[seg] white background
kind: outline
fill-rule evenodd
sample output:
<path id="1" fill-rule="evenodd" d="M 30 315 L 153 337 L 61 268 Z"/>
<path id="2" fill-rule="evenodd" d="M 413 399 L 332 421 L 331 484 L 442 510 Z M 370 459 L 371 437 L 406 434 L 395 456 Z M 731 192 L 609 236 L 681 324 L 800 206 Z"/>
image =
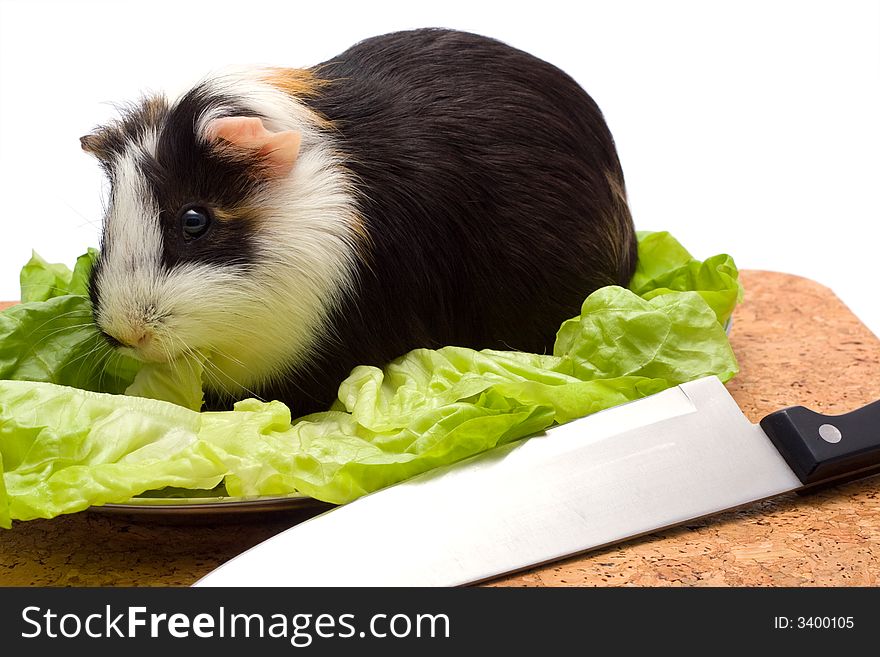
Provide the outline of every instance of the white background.
<path id="1" fill-rule="evenodd" d="M 417 3 L 236 1 L 64 2 L 0 0 L 0 299 L 18 298 L 17 273 L 33 247 L 50 260 L 70 263 L 88 245 L 96 245 L 103 187 L 97 164 L 79 150 L 78 137 L 115 114 L 111 102 L 133 100 L 145 89 L 177 88 L 229 63 L 309 66 L 334 56 L 364 36 L 419 26 L 455 27 L 494 36 L 558 65 L 579 81 L 601 106 L 617 141 L 637 228 L 670 230 L 698 257 L 730 252 L 741 267 L 784 271 L 810 277 L 830 287 L 880 335 L 880 202 L 880 3 L 874 1 L 652 2 L 443 2 L 420 8 Z"/>

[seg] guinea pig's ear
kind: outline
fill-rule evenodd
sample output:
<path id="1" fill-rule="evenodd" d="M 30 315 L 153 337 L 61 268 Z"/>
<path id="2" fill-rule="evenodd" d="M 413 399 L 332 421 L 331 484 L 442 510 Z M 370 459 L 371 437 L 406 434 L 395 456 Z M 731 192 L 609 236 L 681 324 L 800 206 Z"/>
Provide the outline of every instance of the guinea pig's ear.
<path id="1" fill-rule="evenodd" d="M 101 128 L 93 132 L 80 138 L 81 147 L 84 151 L 93 155 L 101 161 L 106 163 L 110 158 L 111 154 L 109 129 Z"/>
<path id="2" fill-rule="evenodd" d="M 206 137 L 212 141 L 222 140 L 238 148 L 258 151 L 260 155 L 270 166 L 272 171 L 280 176 L 287 175 L 293 168 L 298 156 L 301 142 L 301 133 L 293 130 L 275 132 L 267 130 L 260 118 L 254 117 L 224 117 L 210 120 L 205 127 Z"/>

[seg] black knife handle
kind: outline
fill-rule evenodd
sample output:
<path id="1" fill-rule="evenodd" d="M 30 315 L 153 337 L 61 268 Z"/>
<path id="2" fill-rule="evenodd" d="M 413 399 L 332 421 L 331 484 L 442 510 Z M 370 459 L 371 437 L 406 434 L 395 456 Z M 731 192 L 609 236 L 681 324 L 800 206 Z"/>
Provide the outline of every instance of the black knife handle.
<path id="1" fill-rule="evenodd" d="M 861 408 L 842 415 L 830 416 L 818 413 L 801 406 L 790 407 L 771 413 L 760 421 L 761 427 L 804 485 L 810 485 L 862 471 L 867 475 L 872 468 L 880 467 L 880 399 Z"/>

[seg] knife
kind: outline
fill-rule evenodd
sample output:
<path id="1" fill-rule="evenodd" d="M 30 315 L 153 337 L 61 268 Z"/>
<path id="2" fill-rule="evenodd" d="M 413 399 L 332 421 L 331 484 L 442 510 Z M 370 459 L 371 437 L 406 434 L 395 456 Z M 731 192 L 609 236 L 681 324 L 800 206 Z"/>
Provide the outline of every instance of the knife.
<path id="1" fill-rule="evenodd" d="M 880 400 L 844 415 L 826 416 L 798 406 L 768 414 L 758 425 L 750 423 L 718 378 L 711 376 L 582 418 L 449 466 L 438 468 L 334 509 L 276 535 L 227 562 L 197 582 L 195 586 L 449 586 L 469 584 L 571 556 L 792 491 L 870 474 L 880 467 Z"/>

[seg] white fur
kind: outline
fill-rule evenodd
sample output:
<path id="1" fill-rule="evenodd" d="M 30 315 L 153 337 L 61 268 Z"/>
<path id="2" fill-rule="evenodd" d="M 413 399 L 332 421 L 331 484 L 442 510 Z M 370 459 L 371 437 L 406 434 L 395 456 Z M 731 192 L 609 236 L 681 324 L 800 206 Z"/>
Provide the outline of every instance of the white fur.
<path id="1" fill-rule="evenodd" d="M 321 121 L 301 102 L 284 92 L 264 81 L 263 77 L 269 74 L 269 69 L 250 68 L 246 69 L 229 69 L 204 79 L 202 82 L 211 88 L 235 98 L 243 100 L 245 105 L 264 118 L 264 124 L 269 131 L 298 130 L 303 133 L 303 140 L 314 144 L 326 139 L 317 129 Z M 207 123 L 223 114 L 225 109 L 221 104 L 202 115 L 197 122 L 196 134 L 204 135 Z"/>
<path id="2" fill-rule="evenodd" d="M 97 283 L 101 293 L 101 304 L 96 320 L 103 329 L 127 345 L 136 346 L 148 331 L 147 308 L 153 303 L 155 283 L 159 270 L 162 240 L 159 224 L 159 212 L 149 192 L 149 188 L 136 163 L 136 153 L 132 150 L 116 160 L 110 209 L 105 219 L 105 242 L 108 246 L 102 256 L 103 268 Z"/>
<path id="3" fill-rule="evenodd" d="M 158 133 L 156 129 L 151 127 L 146 130 L 144 135 L 141 140 L 141 147 L 148 156 L 155 157 L 156 155 L 158 143 Z"/>
<path id="4" fill-rule="evenodd" d="M 145 332 L 150 337 L 133 351 L 145 360 L 167 360 L 189 349 L 211 354 L 207 385 L 234 395 L 251 392 L 306 360 L 327 333 L 326 316 L 353 282 L 357 217 L 352 182 L 326 134 L 319 129 L 319 120 L 298 100 L 264 82 L 258 69 L 224 74 L 205 81 L 208 85 L 235 96 L 238 103 L 267 118 L 264 123 L 269 130 L 299 130 L 302 134 L 301 153 L 291 174 L 270 184 L 262 196 L 251 201 L 261 209 L 254 268 L 246 271 L 233 267 L 187 264 L 162 272 L 158 210 L 136 165 L 134 148 L 154 154 L 158 134 L 150 134 L 119 161 L 107 225 L 107 250 L 98 284 L 102 303 L 97 321 L 109 334 L 134 345 Z M 197 134 L 203 134 L 207 122 L 224 112 L 224 107 L 214 107 L 197 121 Z"/>

